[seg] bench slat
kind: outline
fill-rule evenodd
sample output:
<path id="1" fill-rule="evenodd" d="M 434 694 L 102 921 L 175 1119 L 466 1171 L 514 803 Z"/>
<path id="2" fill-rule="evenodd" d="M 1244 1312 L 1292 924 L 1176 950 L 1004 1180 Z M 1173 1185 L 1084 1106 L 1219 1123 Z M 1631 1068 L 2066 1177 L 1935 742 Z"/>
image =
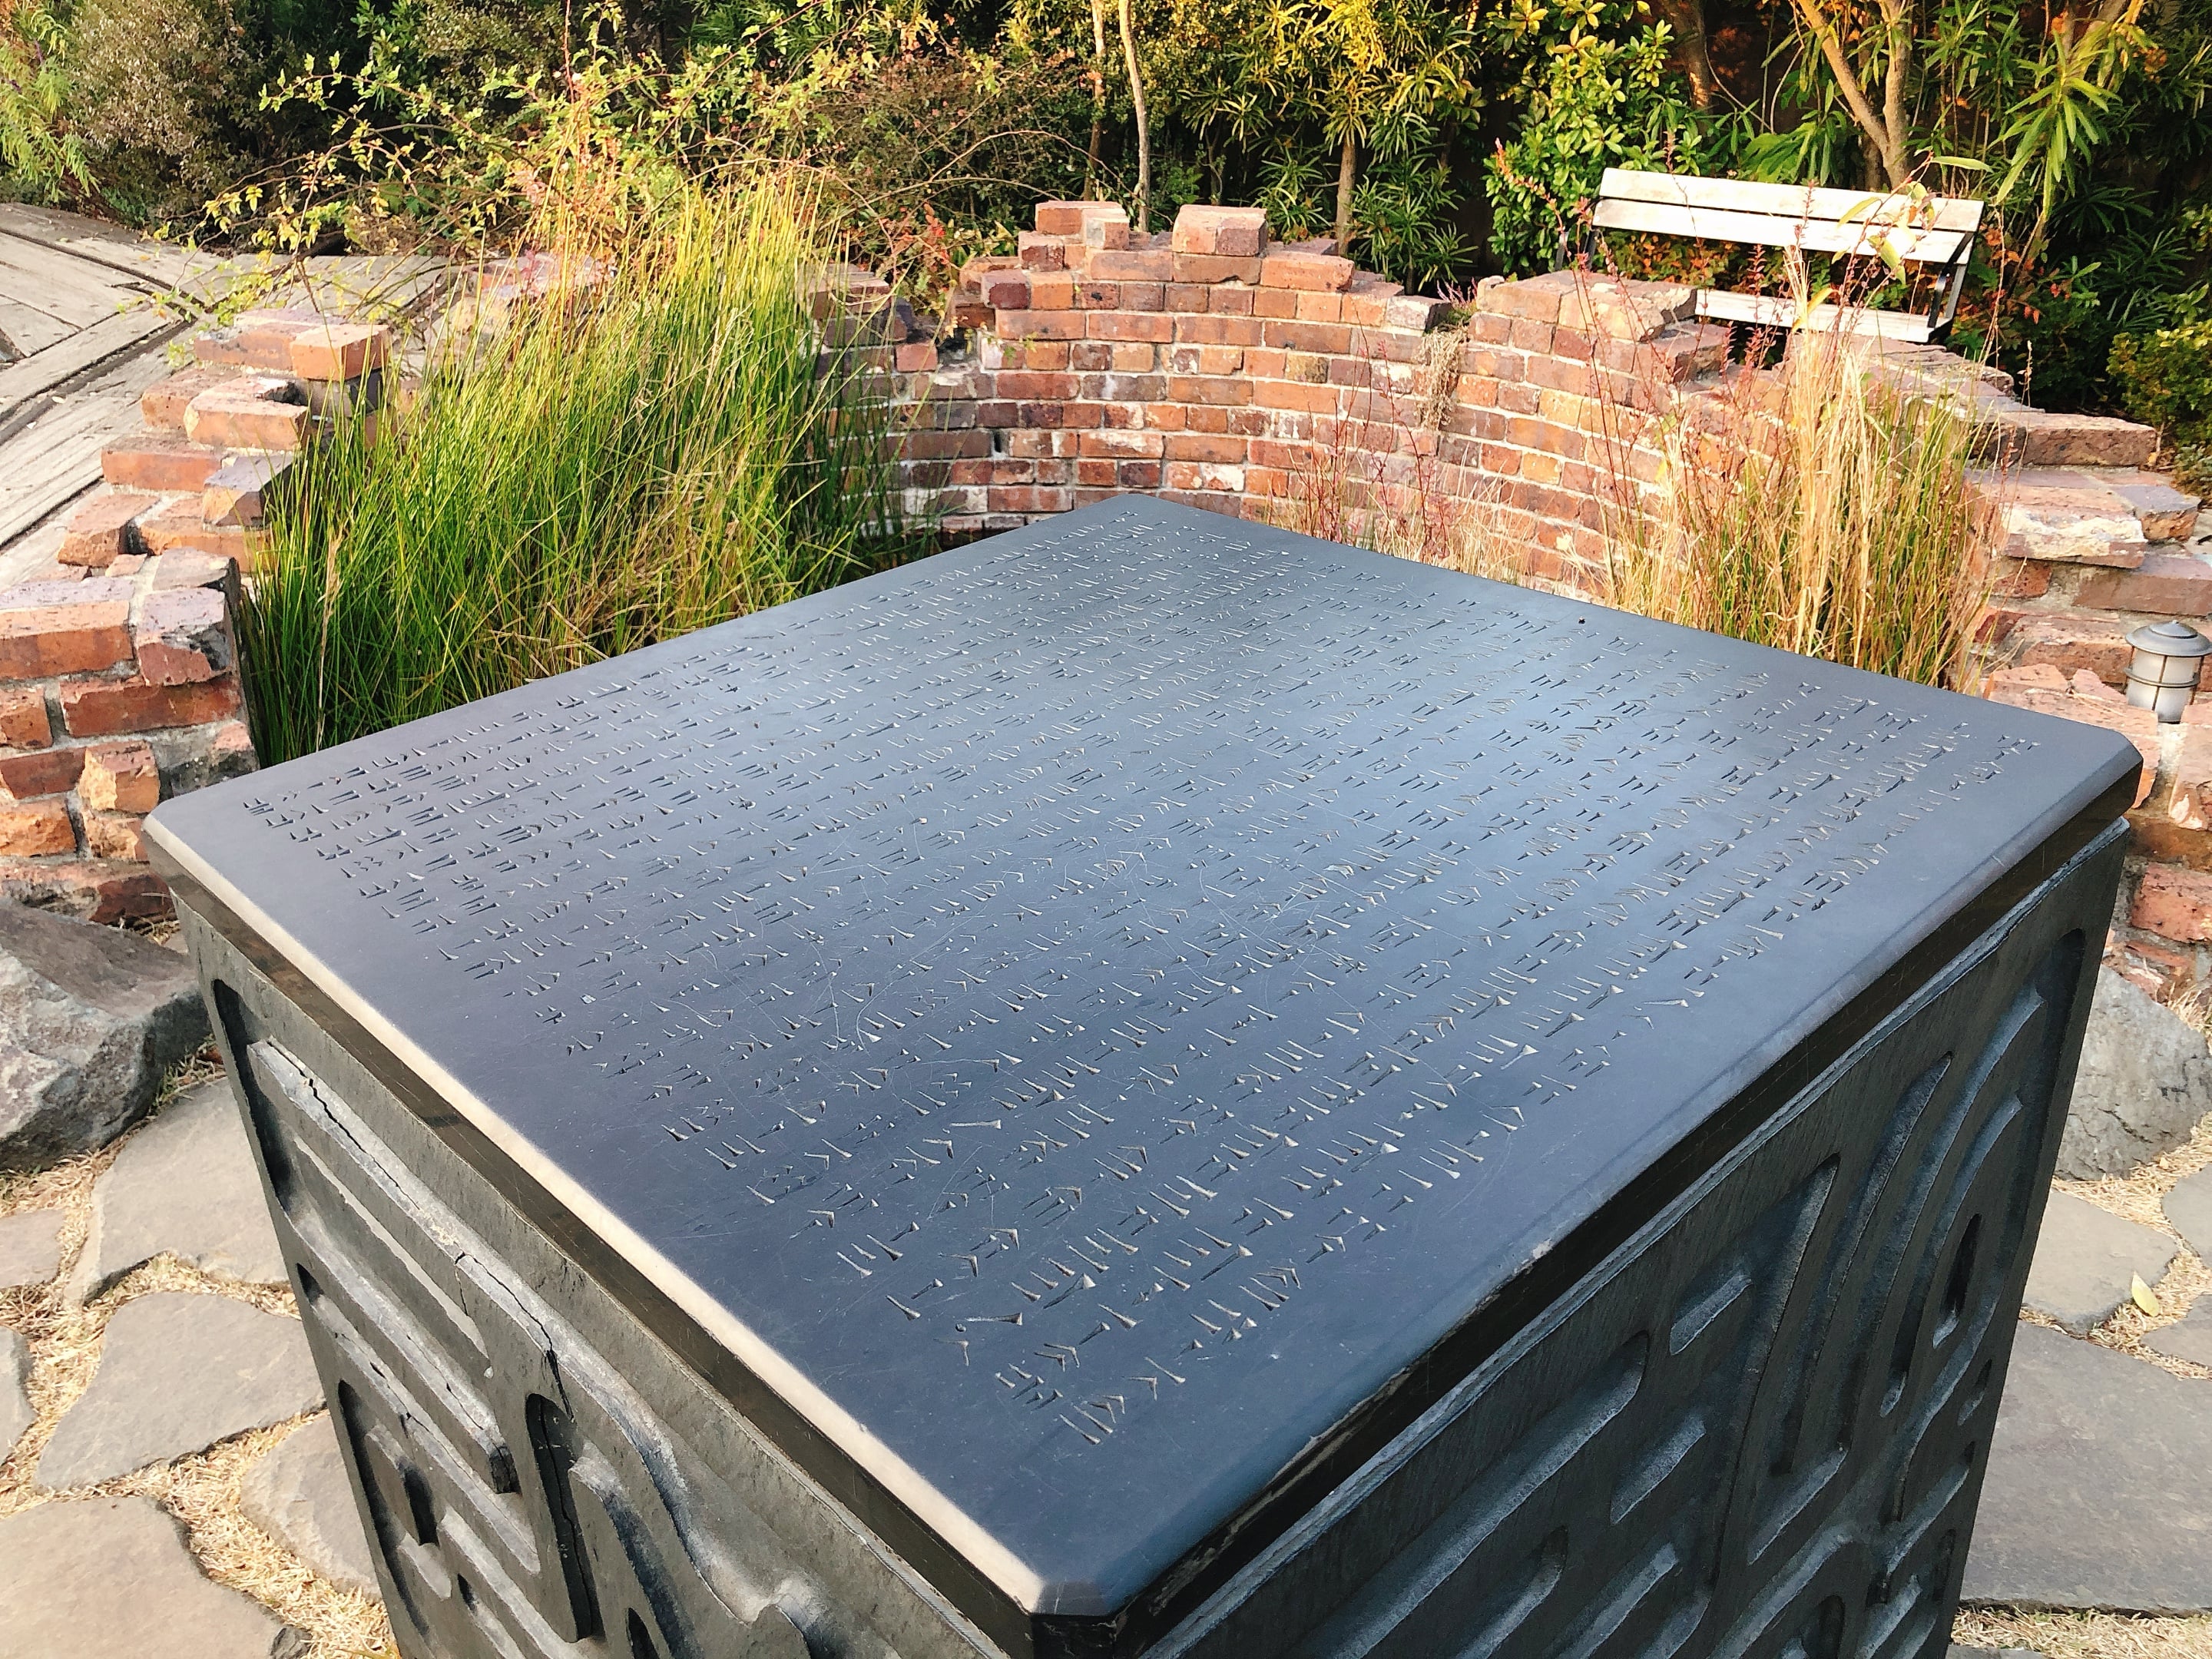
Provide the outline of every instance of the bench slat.
<path id="1" fill-rule="evenodd" d="M 1601 228 L 1682 236 L 1714 240 L 1801 247 L 1809 251 L 1875 257 L 1874 240 L 1885 239 L 1901 258 L 1919 263 L 1947 264 L 1955 256 L 1966 237 L 1962 232 L 1886 227 L 1857 222 L 1845 224 L 1769 215 L 1622 200 L 1601 201 L 1592 220 Z"/>
<path id="2" fill-rule="evenodd" d="M 1630 201 L 1771 215 L 1792 221 L 1841 222 L 1848 216 L 1852 223 L 1911 226 L 1916 228 L 1972 233 L 1979 228 L 1985 204 L 1972 198 L 1931 198 L 1923 204 L 1916 204 L 1910 197 L 1820 187 L 1713 179 L 1608 167 L 1604 173 L 1599 193 L 1600 201 Z"/>
<path id="3" fill-rule="evenodd" d="M 1816 331 L 1840 327 L 1846 332 L 1913 343 L 1926 343 L 1931 337 L 1933 328 L 1928 317 L 1905 313 L 1823 304 L 1808 308 L 1801 325 Z M 1797 306 L 1790 300 L 1707 289 L 1698 294 L 1697 308 L 1700 316 L 1784 329 L 1800 325 Z"/>

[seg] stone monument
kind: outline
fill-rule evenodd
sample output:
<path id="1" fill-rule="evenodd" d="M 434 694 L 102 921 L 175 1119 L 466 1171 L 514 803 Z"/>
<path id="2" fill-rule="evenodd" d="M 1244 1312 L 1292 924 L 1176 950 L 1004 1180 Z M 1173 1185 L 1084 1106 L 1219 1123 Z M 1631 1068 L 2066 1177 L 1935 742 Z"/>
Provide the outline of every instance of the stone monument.
<path id="1" fill-rule="evenodd" d="M 151 821 L 231 1066 L 403 1650 L 411 1659 L 539 1656 L 1117 1656 L 1942 1654 L 2114 885 L 2138 757 L 2112 733 L 1159 503 L 1127 497 L 171 801 Z"/>

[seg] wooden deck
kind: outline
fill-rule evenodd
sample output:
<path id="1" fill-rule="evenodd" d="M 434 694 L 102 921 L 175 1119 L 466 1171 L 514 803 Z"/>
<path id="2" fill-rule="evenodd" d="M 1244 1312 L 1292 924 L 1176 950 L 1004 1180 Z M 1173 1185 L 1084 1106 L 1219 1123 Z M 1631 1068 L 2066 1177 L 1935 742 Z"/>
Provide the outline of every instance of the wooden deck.
<path id="1" fill-rule="evenodd" d="M 265 258 L 220 257 L 151 240 L 79 216 L 21 204 L 0 204 L 0 586 L 18 569 L 43 562 L 65 508 L 99 483 L 100 449 L 137 428 L 139 392 L 172 371 L 189 331 L 204 326 L 224 301 L 271 305 L 312 303 L 335 314 L 412 318 L 442 292 L 446 265 L 428 258 L 328 258 L 279 265 Z"/>

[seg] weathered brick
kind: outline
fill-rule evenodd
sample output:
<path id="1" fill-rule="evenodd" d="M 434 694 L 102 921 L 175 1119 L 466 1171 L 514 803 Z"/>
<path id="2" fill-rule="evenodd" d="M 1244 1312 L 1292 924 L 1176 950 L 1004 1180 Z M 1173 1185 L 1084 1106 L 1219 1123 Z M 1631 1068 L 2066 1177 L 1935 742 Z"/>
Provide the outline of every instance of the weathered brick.
<path id="1" fill-rule="evenodd" d="M 157 586 L 169 559 L 188 556 L 220 558 L 226 562 L 245 563 L 251 556 L 247 532 L 240 526 L 210 526 L 202 516 L 201 499 L 196 496 L 173 503 L 137 521 L 136 532 L 150 554 L 160 556 L 155 561 Z"/>
<path id="2" fill-rule="evenodd" d="M 1260 281 L 1261 287 L 1311 291 L 1340 292 L 1348 288 L 1356 268 L 1351 260 L 1329 254 L 1281 249 L 1271 251 L 1264 257 Z"/>
<path id="3" fill-rule="evenodd" d="M 160 685 L 136 678 L 127 680 L 64 680 L 59 690 L 65 729 L 74 736 L 92 737 L 156 731 L 168 727 L 201 725 L 236 716 L 241 706 L 235 677 L 184 685 Z"/>
<path id="4" fill-rule="evenodd" d="M 312 312 L 281 310 L 252 310 L 241 313 L 233 324 L 203 332 L 193 342 L 194 355 L 200 362 L 288 372 L 291 365 L 291 346 L 295 338 L 322 325 L 322 319 Z"/>
<path id="5" fill-rule="evenodd" d="M 994 308 L 1020 311 L 1030 308 L 1032 283 L 1027 271 L 1016 270 L 987 272 L 981 279 L 981 292 L 984 301 Z"/>
<path id="6" fill-rule="evenodd" d="M 203 523 L 212 526 L 259 526 L 264 520 L 268 508 L 280 501 L 294 482 L 295 457 L 289 453 L 257 454 L 234 456 L 210 477 L 203 489 L 199 508 Z"/>
<path id="7" fill-rule="evenodd" d="M 147 862 L 142 836 L 143 818 L 129 813 L 87 810 L 82 812 L 86 851 L 96 857 L 129 862 Z"/>
<path id="8" fill-rule="evenodd" d="M 2067 674 L 2085 668 L 2109 684 L 2123 684 L 2131 652 L 2125 641 L 2126 625 L 2122 620 L 2099 613 L 2069 611 L 2027 611 L 1994 606 L 1985 615 L 1981 628 L 1982 637 L 2024 665 L 2047 664 Z"/>
<path id="9" fill-rule="evenodd" d="M 46 748 L 19 754 L 0 756 L 0 801 L 20 801 L 64 793 L 77 783 L 85 752 L 78 748 Z"/>
<path id="10" fill-rule="evenodd" d="M 1164 457 L 1169 462 L 1185 461 L 1242 465 L 1247 458 L 1247 440 L 1232 435 L 1187 433 L 1165 435 L 1164 449 Z"/>
<path id="11" fill-rule="evenodd" d="M 1072 339 L 1084 337 L 1086 329 L 1087 313 L 1059 310 L 1000 311 L 997 319 L 999 330 L 1010 338 L 1039 337 L 1051 339 Z"/>
<path id="12" fill-rule="evenodd" d="M 1055 513 L 1067 511 L 1071 504 L 1067 489 L 1063 487 L 1043 487 L 1030 485 L 992 486 L 988 493 L 989 508 L 994 513 Z"/>
<path id="13" fill-rule="evenodd" d="M 2169 815 L 2180 828 L 2200 831 L 2212 829 L 2212 724 L 2185 718 L 2182 735 L 2174 762 Z"/>
<path id="14" fill-rule="evenodd" d="M 49 582 L 21 585 L 0 594 L 0 680 L 27 680 L 110 667 L 130 659 L 128 583 L 91 578 L 75 583 Z"/>
<path id="15" fill-rule="evenodd" d="M 1109 213 L 1127 223 L 1127 211 L 1115 204 L 1096 201 L 1064 199 L 1039 203 L 1035 210 L 1035 224 L 1037 234 L 1063 236 L 1080 236 L 1092 215 Z"/>
<path id="16" fill-rule="evenodd" d="M 1170 245 L 1175 253 L 1195 255 L 1257 256 L 1266 245 L 1267 226 L 1264 209 L 1227 207 L 1193 204 L 1181 209 L 1172 232 Z"/>
<path id="17" fill-rule="evenodd" d="M 200 364 L 157 382 L 140 394 L 141 414 L 147 425 L 157 430 L 179 432 L 183 430 L 185 410 L 192 398 L 204 392 L 223 386 L 237 378 L 241 371 L 228 364 Z"/>
<path id="18" fill-rule="evenodd" d="M 2188 944 L 2212 943 L 2212 873 L 2154 863 L 2145 870 L 2129 914 L 2132 925 L 2170 940 Z"/>
<path id="19" fill-rule="evenodd" d="M 131 628 L 140 675 L 154 685 L 184 685 L 213 679 L 236 665 L 225 599 L 221 591 L 205 587 L 190 587 L 150 592 L 142 602 Z"/>
<path id="20" fill-rule="evenodd" d="M 1146 341 L 1163 343 L 1175 339 L 1176 319 L 1165 313 L 1095 311 L 1082 314 L 1073 320 L 1087 325 L 1086 331 L 1092 339 Z"/>
<path id="21" fill-rule="evenodd" d="M 0 854 L 20 857 L 33 857 L 73 853 L 77 849 L 75 830 L 66 805 L 58 797 L 0 805 Z"/>
<path id="22" fill-rule="evenodd" d="M 103 569 L 131 549 L 130 526 L 132 520 L 160 503 L 157 495 L 118 489 L 91 497 L 75 509 L 65 522 L 64 537 L 56 556 L 63 564 Z"/>
<path id="23" fill-rule="evenodd" d="M 2159 553 L 2148 555 L 2136 570 L 2097 570 L 2081 587 L 2076 602 L 2082 607 L 2174 616 L 2203 617 L 2212 612 L 2212 562 L 2193 554 Z"/>
<path id="24" fill-rule="evenodd" d="M 305 404 L 225 390 L 200 393 L 187 408 L 185 432 L 191 441 L 230 449 L 295 450 L 304 442 L 311 415 Z"/>
<path id="25" fill-rule="evenodd" d="M 2049 562 L 2000 558 L 1994 561 L 1990 592 L 1993 598 L 2028 599 L 2041 597 L 2048 591 L 2051 579 L 2051 566 Z"/>
<path id="26" fill-rule="evenodd" d="M 1121 250 L 1103 249 L 1094 253 L 1090 260 L 1086 275 L 1094 281 L 1164 283 L 1174 278 L 1176 261 L 1172 254 L 1164 251 L 1128 249 Z"/>
<path id="27" fill-rule="evenodd" d="M 936 369 L 939 361 L 938 347 L 933 340 L 920 340 L 903 343 L 896 347 L 895 366 L 900 373 L 921 373 Z"/>
<path id="28" fill-rule="evenodd" d="M 1549 325 L 1557 322 L 1563 297 L 1573 291 L 1573 273 L 1562 272 L 1516 281 L 1508 279 L 1486 279 L 1478 285 L 1476 301 L 1478 309 L 1483 313 Z"/>
<path id="29" fill-rule="evenodd" d="M 102 477 L 118 486 L 161 492 L 201 489 L 207 477 L 222 463 L 219 450 L 174 434 L 150 433 L 104 449 L 101 458 Z"/>
<path id="30" fill-rule="evenodd" d="M 385 365 L 390 358 L 392 331 L 379 324 L 325 324 L 302 330 L 292 338 L 289 347 L 289 367 L 292 374 L 304 380 L 324 381 L 350 381 Z"/>
<path id="31" fill-rule="evenodd" d="M 40 748 L 50 744 L 53 736 L 44 691 L 36 686 L 0 687 L 0 743 L 16 749 Z"/>
<path id="32" fill-rule="evenodd" d="M 142 814 L 151 811 L 161 799 L 161 777 L 152 747 L 141 739 L 128 742 L 95 744 L 74 752 L 83 756 L 82 771 L 75 782 L 80 800 L 86 806 L 101 811 Z"/>
<path id="33" fill-rule="evenodd" d="M 1386 304 L 1384 321 L 1390 327 L 1418 332 L 1426 332 L 1437 326 L 1451 311 L 1450 301 L 1419 295 L 1401 295 L 1390 299 Z"/>
<path id="34" fill-rule="evenodd" d="M 1022 231 L 1018 237 L 1019 263 L 1025 270 L 1057 272 L 1065 269 L 1066 245 L 1056 235 Z"/>
<path id="35" fill-rule="evenodd" d="M 1258 257 L 1233 257 L 1178 252 L 1172 256 L 1172 280 L 1178 284 L 1205 285 L 1232 281 L 1255 285 L 1261 279 L 1262 262 Z"/>

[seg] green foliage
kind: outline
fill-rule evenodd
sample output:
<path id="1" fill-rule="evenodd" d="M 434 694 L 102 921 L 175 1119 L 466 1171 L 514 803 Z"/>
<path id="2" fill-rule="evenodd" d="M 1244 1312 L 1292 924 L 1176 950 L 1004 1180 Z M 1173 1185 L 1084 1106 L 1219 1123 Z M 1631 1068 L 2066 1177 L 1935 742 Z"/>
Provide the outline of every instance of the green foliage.
<path id="1" fill-rule="evenodd" d="M 70 83 L 60 58 L 66 37 L 55 15 L 40 3 L 25 3 L 11 15 L 0 9 L 0 176 L 36 200 L 59 201 L 84 192 L 94 182 L 82 139 L 71 128 L 65 115 Z"/>
<path id="2" fill-rule="evenodd" d="M 1562 241 L 1577 240 L 1581 205 L 1593 197 L 1608 166 L 1659 171 L 1705 172 L 1716 158 L 1706 131 L 1668 69 L 1668 33 L 1664 24 L 1644 27 L 1618 39 L 1600 31 L 1625 24 L 1634 8 L 1623 4 L 1613 15 L 1594 9 L 1586 24 L 1549 50 L 1547 76 L 1515 138 L 1501 146 L 1486 167 L 1486 186 L 1493 209 L 1492 253 L 1507 271 L 1521 275 L 1552 268 L 1559 260 Z"/>
<path id="3" fill-rule="evenodd" d="M 2032 200 L 2037 209 L 2032 240 L 2039 241 L 2061 200 L 2079 191 L 2094 153 L 2112 131 L 2118 78 L 2148 42 L 2136 24 L 2142 0 L 2135 0 L 2118 19 L 2094 18 L 2083 24 L 2070 12 L 2061 13 L 2027 86 L 2013 104 L 2011 118 L 1999 136 L 1998 145 L 2010 149 L 2011 161 L 1995 191 L 1995 199 L 2004 204 Z"/>
<path id="4" fill-rule="evenodd" d="M 2131 417 L 2155 426 L 2176 446 L 2199 450 L 2212 445 L 2212 319 L 2116 338 L 2110 352 L 2110 372 L 2122 407 Z"/>
<path id="5" fill-rule="evenodd" d="M 580 292 L 556 282 L 551 299 L 502 319 L 493 307 L 456 370 L 432 378 L 393 434 L 355 423 L 310 453 L 293 508 L 271 521 L 267 565 L 249 587 L 240 620 L 258 738 L 268 759 L 297 755 L 816 590 L 896 555 L 885 538 L 890 487 L 885 407 L 863 380 L 816 373 L 818 340 L 807 306 L 826 240 L 810 192 L 771 174 L 719 189 L 680 191 L 636 213 L 616 246 L 579 235 L 574 221 L 539 228 L 566 276 L 599 278 Z"/>

